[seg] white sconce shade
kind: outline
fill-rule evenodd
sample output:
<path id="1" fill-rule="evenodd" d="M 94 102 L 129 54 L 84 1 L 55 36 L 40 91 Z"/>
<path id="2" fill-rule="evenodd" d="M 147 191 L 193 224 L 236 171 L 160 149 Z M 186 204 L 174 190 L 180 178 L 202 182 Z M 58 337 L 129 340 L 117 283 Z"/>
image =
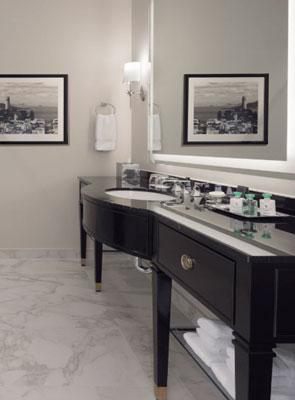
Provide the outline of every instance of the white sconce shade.
<path id="1" fill-rule="evenodd" d="M 140 82 L 141 76 L 141 66 L 140 62 L 129 62 L 124 65 L 123 83 L 136 82 Z"/>

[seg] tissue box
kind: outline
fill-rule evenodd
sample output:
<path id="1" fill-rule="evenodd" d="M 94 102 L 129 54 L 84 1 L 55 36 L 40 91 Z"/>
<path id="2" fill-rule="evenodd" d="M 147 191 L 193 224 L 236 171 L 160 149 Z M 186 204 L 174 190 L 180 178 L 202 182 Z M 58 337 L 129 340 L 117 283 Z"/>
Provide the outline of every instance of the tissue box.
<path id="1" fill-rule="evenodd" d="M 121 178 L 122 179 L 122 183 L 126 183 L 131 185 L 136 186 L 140 185 L 140 168 L 139 164 L 135 163 L 129 163 L 125 162 L 127 163 L 117 163 L 116 168 L 116 174 L 117 178 Z"/>

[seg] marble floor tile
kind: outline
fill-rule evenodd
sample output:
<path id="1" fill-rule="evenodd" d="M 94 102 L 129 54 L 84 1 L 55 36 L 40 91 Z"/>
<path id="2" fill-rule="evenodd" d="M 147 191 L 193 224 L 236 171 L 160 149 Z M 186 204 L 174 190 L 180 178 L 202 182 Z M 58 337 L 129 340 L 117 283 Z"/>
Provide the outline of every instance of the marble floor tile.
<path id="1" fill-rule="evenodd" d="M 0 400 L 82 400 L 154 400 L 153 389 L 152 344 L 152 313 L 151 280 L 136 270 L 132 258 L 118 253 L 105 253 L 104 258 L 103 285 L 103 293 L 94 293 L 93 266 L 81 267 L 77 261 L 58 261 L 44 258 L 32 259 L 0 258 Z M 171 342 L 169 382 L 169 400 L 218 400 L 222 397 L 172 337 Z M 182 315 L 176 311 L 173 315 L 173 320 L 181 321 Z"/>
<path id="2" fill-rule="evenodd" d="M 35 386 L 29 387 L 18 387 L 0 388 L 0 400 L 79 400 L 83 399 L 88 400 L 154 400 L 154 395 L 152 387 L 145 387 L 137 388 L 124 386 L 120 387 L 89 387 L 73 385 L 72 386 L 56 387 L 39 387 Z M 169 388 L 168 395 L 169 400 L 194 400 L 191 394 L 177 384 Z"/>

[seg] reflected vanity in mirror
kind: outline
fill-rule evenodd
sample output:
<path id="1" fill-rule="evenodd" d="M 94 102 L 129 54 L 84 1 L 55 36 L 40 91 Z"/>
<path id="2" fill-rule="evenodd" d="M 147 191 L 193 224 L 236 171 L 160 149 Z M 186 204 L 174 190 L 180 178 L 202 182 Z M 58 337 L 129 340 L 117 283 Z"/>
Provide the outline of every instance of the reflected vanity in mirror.
<path id="1" fill-rule="evenodd" d="M 277 171 L 290 169 L 290 162 L 295 160 L 291 150 L 292 140 L 288 135 L 293 117 L 287 113 L 292 101 L 290 88 L 292 78 L 290 69 L 295 62 L 291 53 L 290 20 L 293 4 L 287 0 L 251 0 L 246 2 L 242 0 L 214 0 L 206 1 L 184 0 L 152 0 L 152 35 L 151 54 L 152 68 L 151 91 L 151 110 L 153 121 L 150 125 L 150 135 L 159 142 L 160 136 L 161 148 L 154 149 L 153 159 L 159 161 L 188 163 L 185 161 L 195 159 L 197 164 L 216 165 L 238 168 L 255 168 L 245 161 L 254 160 L 258 169 L 273 169 Z M 269 168 L 267 162 L 272 163 Z"/>

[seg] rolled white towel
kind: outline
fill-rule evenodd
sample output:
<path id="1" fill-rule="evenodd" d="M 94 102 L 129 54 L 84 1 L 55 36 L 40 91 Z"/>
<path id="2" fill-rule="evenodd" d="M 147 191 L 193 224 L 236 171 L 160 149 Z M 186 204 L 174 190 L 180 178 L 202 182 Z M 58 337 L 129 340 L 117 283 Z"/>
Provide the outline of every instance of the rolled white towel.
<path id="1" fill-rule="evenodd" d="M 271 396 L 271 400 L 295 400 L 295 396 L 285 395 L 275 391 L 273 391 Z"/>
<path id="2" fill-rule="evenodd" d="M 277 393 L 272 393 L 271 398 L 271 400 L 295 400 L 295 396 L 290 396 Z"/>
<path id="3" fill-rule="evenodd" d="M 186 332 L 183 336 L 188 345 L 189 345 L 196 355 L 198 355 L 203 362 L 209 367 L 214 363 L 222 361 L 224 359 L 218 352 L 216 353 L 213 352 L 208 350 L 203 344 L 203 343 L 197 333 L 193 332 Z"/>
<path id="4" fill-rule="evenodd" d="M 293 370 L 289 368 L 288 367 L 279 357 L 275 357 L 273 361 L 273 375 L 274 377 L 279 376 L 293 376 L 295 377 L 295 371 Z M 292 373 L 294 371 L 293 375 Z"/>
<path id="5" fill-rule="evenodd" d="M 234 375 L 235 373 L 235 348 L 232 346 L 228 346 L 226 349 L 226 354 L 227 358 L 226 359 L 226 363 L 228 367 Z"/>
<path id="6" fill-rule="evenodd" d="M 289 368 L 295 369 L 295 350 L 294 348 L 290 346 L 284 345 L 284 347 L 278 346 L 280 347 L 275 348 L 274 351 L 276 353 L 277 357 L 281 359 Z"/>
<path id="7" fill-rule="evenodd" d="M 279 388 L 274 388 L 272 389 L 271 400 L 295 400 L 295 394 L 289 392 L 283 387 L 277 387 Z"/>
<path id="8" fill-rule="evenodd" d="M 220 362 L 216 363 L 212 363 L 212 370 L 218 380 L 226 390 L 231 396 L 231 397 L 235 398 L 235 375 L 232 373 L 224 362 Z"/>
<path id="9" fill-rule="evenodd" d="M 227 347 L 231 345 L 231 338 L 224 337 L 216 339 L 207 334 L 207 332 L 202 328 L 197 328 L 196 330 L 199 336 L 203 342 L 205 346 L 215 351 L 221 351 L 225 353 Z"/>
<path id="10" fill-rule="evenodd" d="M 235 350 L 233 346 L 228 346 L 226 349 L 226 353 L 229 358 L 233 360 L 235 359 Z"/>
<path id="11" fill-rule="evenodd" d="M 293 378 L 292 377 L 284 376 L 273 376 L 272 379 L 272 385 L 273 389 L 280 388 L 284 388 L 284 391 L 289 394 L 295 395 L 295 382 Z"/>
<path id="12" fill-rule="evenodd" d="M 227 358 L 226 360 L 226 364 L 227 366 L 234 375 L 235 373 L 235 359 L 233 358 L 234 359 L 230 358 Z"/>
<path id="13" fill-rule="evenodd" d="M 233 332 L 226 324 L 219 320 L 214 320 L 202 317 L 197 320 L 198 324 L 203 330 L 207 332 L 207 334 L 216 339 L 223 338 L 231 338 Z"/>

